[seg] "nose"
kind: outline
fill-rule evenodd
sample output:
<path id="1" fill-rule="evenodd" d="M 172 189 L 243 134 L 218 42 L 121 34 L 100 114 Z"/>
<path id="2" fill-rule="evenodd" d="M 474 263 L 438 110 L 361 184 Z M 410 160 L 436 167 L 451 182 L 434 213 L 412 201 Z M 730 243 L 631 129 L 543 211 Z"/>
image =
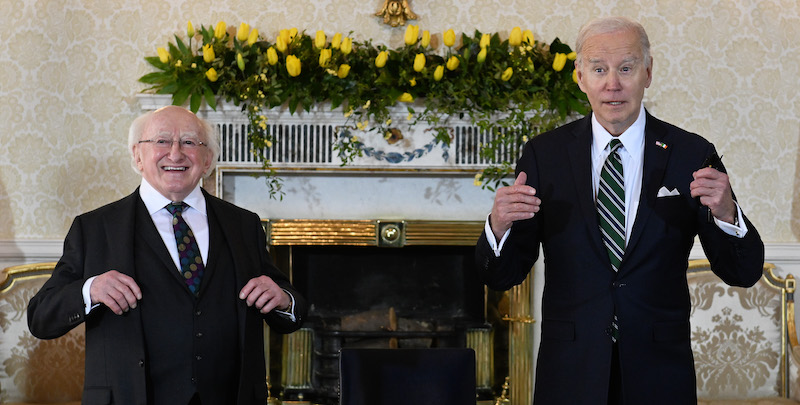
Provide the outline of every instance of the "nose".
<path id="1" fill-rule="evenodd" d="M 178 140 L 174 140 L 170 146 L 168 153 L 169 158 L 173 160 L 176 160 L 183 156 L 181 142 Z"/>
<path id="2" fill-rule="evenodd" d="M 606 77 L 607 78 L 606 82 L 606 86 L 607 90 L 617 91 L 621 89 L 621 83 L 619 73 L 612 70 Z"/>

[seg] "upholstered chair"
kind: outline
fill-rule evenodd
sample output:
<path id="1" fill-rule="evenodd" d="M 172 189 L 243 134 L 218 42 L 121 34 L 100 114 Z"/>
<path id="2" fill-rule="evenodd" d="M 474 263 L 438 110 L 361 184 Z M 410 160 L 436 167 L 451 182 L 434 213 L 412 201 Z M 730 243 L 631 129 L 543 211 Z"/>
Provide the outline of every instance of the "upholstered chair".
<path id="1" fill-rule="evenodd" d="M 51 340 L 40 340 L 32 336 L 27 327 L 27 306 L 30 299 L 50 276 L 56 263 L 40 263 L 5 268 L 0 275 L 0 347 L 0 403 L 9 405 L 16 404 L 79 404 L 83 388 L 84 372 L 84 326 L 81 325 L 60 338 Z"/>

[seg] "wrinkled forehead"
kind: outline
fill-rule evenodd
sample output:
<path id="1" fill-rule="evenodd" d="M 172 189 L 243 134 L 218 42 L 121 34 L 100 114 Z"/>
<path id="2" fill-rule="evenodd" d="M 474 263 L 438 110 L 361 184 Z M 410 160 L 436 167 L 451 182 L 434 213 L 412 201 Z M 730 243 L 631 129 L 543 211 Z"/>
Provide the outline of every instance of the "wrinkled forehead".
<path id="1" fill-rule="evenodd" d="M 628 31 L 617 31 L 617 32 L 597 34 L 587 38 L 582 50 L 582 57 L 591 63 L 614 61 L 619 62 L 628 63 L 641 61 L 643 57 L 643 51 L 639 42 L 634 32 Z"/>
<path id="2" fill-rule="evenodd" d="M 162 137 L 175 138 L 197 138 L 204 141 L 206 140 L 202 127 L 198 118 L 188 111 L 183 112 L 177 109 L 158 111 L 154 113 L 148 121 L 144 129 L 143 134 L 144 138 Z"/>

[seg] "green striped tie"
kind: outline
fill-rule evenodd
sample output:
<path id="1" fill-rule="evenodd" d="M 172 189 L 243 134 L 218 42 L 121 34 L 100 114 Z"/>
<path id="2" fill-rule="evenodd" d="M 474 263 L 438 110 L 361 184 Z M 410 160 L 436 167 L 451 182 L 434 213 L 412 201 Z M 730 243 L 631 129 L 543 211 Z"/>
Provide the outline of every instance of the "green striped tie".
<path id="1" fill-rule="evenodd" d="M 609 143 L 611 150 L 601 172 L 597 200 L 597 207 L 600 227 L 604 244 L 607 249 L 613 270 L 618 272 L 625 249 L 625 200 L 623 170 L 618 150 L 622 144 L 618 139 L 614 139 Z"/>
<path id="2" fill-rule="evenodd" d="M 618 150 L 622 144 L 620 140 L 615 138 L 610 141 L 609 145 L 611 150 L 605 162 L 601 173 L 598 191 L 597 202 L 598 215 L 603 241 L 608 253 L 612 267 L 616 273 L 619 269 L 625 249 L 625 234 L 626 230 L 625 219 L 625 199 L 623 169 Z M 610 334 L 612 342 L 616 343 L 619 338 L 618 318 L 615 314 L 611 324 Z"/>

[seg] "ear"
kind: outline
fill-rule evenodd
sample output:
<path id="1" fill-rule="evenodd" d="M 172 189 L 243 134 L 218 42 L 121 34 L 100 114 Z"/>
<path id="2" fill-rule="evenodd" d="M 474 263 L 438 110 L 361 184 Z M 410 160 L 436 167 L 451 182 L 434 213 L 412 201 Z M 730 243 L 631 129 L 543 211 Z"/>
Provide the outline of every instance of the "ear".
<path id="1" fill-rule="evenodd" d="M 654 57 L 650 56 L 650 61 L 649 66 L 647 69 L 647 78 L 645 86 L 645 88 L 649 88 L 650 85 L 652 80 L 653 64 L 653 58 Z"/>
<path id="2" fill-rule="evenodd" d="M 136 166 L 141 173 L 143 170 L 143 165 L 141 156 L 139 148 L 139 144 L 134 144 L 132 148 L 132 152 Z"/>
<path id="3" fill-rule="evenodd" d="M 574 67 L 576 74 L 576 76 L 578 83 L 577 83 L 580 89 L 585 93 L 586 93 L 583 83 L 583 73 L 577 61 L 574 62 Z"/>

